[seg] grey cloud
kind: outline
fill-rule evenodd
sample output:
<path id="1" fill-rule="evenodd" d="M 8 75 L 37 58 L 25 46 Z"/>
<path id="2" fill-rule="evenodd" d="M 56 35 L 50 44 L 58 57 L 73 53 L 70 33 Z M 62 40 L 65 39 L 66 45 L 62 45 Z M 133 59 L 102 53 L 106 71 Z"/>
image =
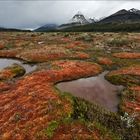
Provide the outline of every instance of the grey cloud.
<path id="1" fill-rule="evenodd" d="M 78 11 L 81 11 L 87 17 L 94 17 L 99 18 L 110 15 L 111 14 L 121 9 L 128 9 L 135 8 L 140 9 L 140 5 L 139 1 L 88 1 L 57 1 L 59 0 L 53 1 L 36 1 L 38 0 L 30 1 L 20 1 L 22 0 L 16 1 L 13 0 L 9 1 L 0 1 L 0 26 L 6 27 L 27 28 L 34 28 L 38 27 L 47 23 L 56 23 L 58 24 L 65 23 L 70 20 L 74 14 Z"/>

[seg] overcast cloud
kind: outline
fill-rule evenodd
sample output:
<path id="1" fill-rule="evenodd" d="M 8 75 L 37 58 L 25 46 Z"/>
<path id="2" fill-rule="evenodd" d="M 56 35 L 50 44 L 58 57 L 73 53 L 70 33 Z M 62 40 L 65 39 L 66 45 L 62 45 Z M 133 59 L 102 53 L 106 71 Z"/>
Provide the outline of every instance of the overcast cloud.
<path id="1" fill-rule="evenodd" d="M 105 1 L 73 1 L 53 1 L 36 1 L 38 0 L 30 1 L 26 0 L 26 1 L 19 0 L 13 1 L 15 0 L 8 0 L 10 1 L 4 0 L 0 0 L 0 25 L 1 27 L 22 28 L 36 28 L 45 24 L 50 23 L 55 23 L 59 24 L 68 22 L 72 17 L 75 14 L 79 11 L 80 11 L 87 17 L 94 17 L 98 19 L 99 18 L 107 16 L 121 9 L 128 9 L 135 8 L 140 9 L 140 1 L 112 1 L 111 0 Z"/>

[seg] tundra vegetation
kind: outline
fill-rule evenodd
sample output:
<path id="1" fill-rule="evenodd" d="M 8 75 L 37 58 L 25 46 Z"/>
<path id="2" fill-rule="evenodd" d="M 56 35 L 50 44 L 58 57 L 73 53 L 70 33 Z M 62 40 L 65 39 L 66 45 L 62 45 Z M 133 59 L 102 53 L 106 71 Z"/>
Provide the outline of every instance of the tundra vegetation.
<path id="1" fill-rule="evenodd" d="M 26 74 L 24 68 L 16 64 L 6 67 L 0 71 L 0 139 L 3 140 L 51 140 L 118 140 L 136 140 L 140 139 L 140 59 L 140 33 L 100 33 L 60 32 L 47 33 L 17 32 L 0 32 L 0 58 L 10 58 L 21 59 L 28 63 L 32 63 L 37 66 L 36 70 L 30 73 Z M 118 112 L 114 113 L 108 111 L 104 108 L 98 105 L 90 103 L 80 98 L 72 96 L 70 93 L 64 93 L 56 88 L 55 84 L 62 81 L 67 81 L 97 75 L 106 70 L 110 72 L 104 77 L 110 82 L 117 85 L 123 85 L 124 89 L 120 94 L 120 100 Z"/>

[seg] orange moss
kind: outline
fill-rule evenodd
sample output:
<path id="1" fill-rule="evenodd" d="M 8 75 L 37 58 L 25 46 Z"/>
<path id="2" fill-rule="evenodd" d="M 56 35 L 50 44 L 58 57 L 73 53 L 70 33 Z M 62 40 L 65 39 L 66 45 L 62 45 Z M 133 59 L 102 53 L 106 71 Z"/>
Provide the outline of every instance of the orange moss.
<path id="1" fill-rule="evenodd" d="M 5 46 L 0 44 L 0 49 L 3 49 L 4 47 Z"/>
<path id="2" fill-rule="evenodd" d="M 13 78 L 15 74 L 13 74 L 13 72 L 9 69 L 5 69 L 2 71 L 0 71 L 0 80 L 5 80 Z"/>
<path id="3" fill-rule="evenodd" d="M 8 84 L 4 82 L 0 82 L 0 91 L 5 91 L 10 89 L 11 88 L 11 84 Z"/>
<path id="4" fill-rule="evenodd" d="M 23 67 L 17 64 L 14 64 L 10 66 L 5 68 L 4 69 L 0 71 L 0 80 L 8 80 L 14 78 L 14 77 L 24 75 L 25 71 Z"/>
<path id="5" fill-rule="evenodd" d="M 9 50 L 0 50 L 0 57 L 16 57 L 16 55 L 20 53 L 22 50 L 23 49 L 13 49 Z"/>
<path id="6" fill-rule="evenodd" d="M 113 56 L 119 58 L 125 58 L 128 59 L 126 58 L 131 59 L 136 59 L 140 58 L 140 53 L 136 53 L 126 52 L 122 52 L 120 53 L 114 53 Z"/>
<path id="7" fill-rule="evenodd" d="M 136 116 L 134 117 L 140 121 L 140 95 L 139 97 L 139 101 L 135 100 L 137 101 L 131 101 L 125 100 L 122 105 L 122 109 L 126 112 L 128 112 L 128 113 Z"/>
<path id="8" fill-rule="evenodd" d="M 51 60 L 63 58 L 67 56 L 65 52 L 68 50 L 66 50 L 61 47 L 58 49 L 57 47 L 53 47 L 45 46 L 40 48 L 30 50 L 24 51 L 17 55 L 17 57 L 21 58 L 28 61 L 32 61 L 39 62 Z"/>
<path id="9" fill-rule="evenodd" d="M 83 59 L 87 59 L 91 57 L 86 53 L 82 52 L 81 52 L 77 52 L 75 57 L 76 57 Z"/>
<path id="10" fill-rule="evenodd" d="M 83 43 L 80 41 L 76 41 L 75 40 L 74 45 L 81 45 Z"/>
<path id="11" fill-rule="evenodd" d="M 129 88 L 130 90 L 140 92 L 140 86 L 134 86 L 136 87 L 131 87 Z"/>
<path id="12" fill-rule="evenodd" d="M 101 67 L 97 64 L 75 61 L 56 61 L 52 64 L 60 67 L 60 69 L 56 70 L 39 71 L 31 75 L 27 76 L 20 80 L 16 82 L 12 89 L 7 91 L 2 92 L 8 94 L 0 94 L 0 100 L 1 98 L 0 107 L 0 123 L 1 139 L 5 138 L 11 140 L 35 139 L 35 136 L 38 132 L 47 127 L 49 122 L 53 120 L 59 120 L 66 116 L 72 112 L 72 106 L 70 102 L 65 97 L 61 98 L 61 96 L 57 94 L 53 87 L 54 83 L 64 80 L 68 80 L 97 74 L 101 71 Z M 88 69 L 85 71 L 86 67 Z"/>
<path id="13" fill-rule="evenodd" d="M 41 62 L 55 59 L 59 59 L 67 56 L 63 53 L 52 53 L 52 54 L 44 52 L 38 52 L 38 53 L 34 51 L 35 52 L 28 52 L 22 53 L 19 57 L 25 60 L 30 61 L 37 62 Z"/>
<path id="14" fill-rule="evenodd" d="M 38 49 L 34 49 L 26 51 L 24 51 L 18 54 L 17 57 L 28 61 L 41 62 L 52 60 L 62 59 L 69 58 L 76 58 L 85 59 L 89 58 L 89 55 L 83 52 L 75 52 L 73 53 L 71 52 L 66 48 L 59 47 L 59 50 L 58 48 L 54 46 L 54 47 L 45 46 L 43 47 L 42 47 Z"/>
<path id="15" fill-rule="evenodd" d="M 88 129 L 85 125 L 78 122 L 76 122 L 74 123 L 62 125 L 59 126 L 54 135 L 52 139 L 53 140 L 70 140 L 74 139 L 85 140 L 91 139 L 96 140 L 100 140 L 102 138 L 100 133 L 99 130 L 95 129 L 92 131 Z M 104 137 L 104 139 L 109 140 L 109 137 L 105 136 L 107 137 Z"/>
<path id="16" fill-rule="evenodd" d="M 69 44 L 71 45 L 66 46 L 66 48 L 71 49 L 71 48 L 75 48 L 77 46 L 73 44 Z"/>
<path id="17" fill-rule="evenodd" d="M 122 105 L 122 109 L 126 112 L 127 112 L 132 115 L 135 115 L 135 118 L 139 120 L 140 122 L 140 86 L 131 86 L 133 87 L 129 87 L 129 89 L 130 93 L 126 95 L 126 96 L 123 101 L 121 107 Z"/>
<path id="18" fill-rule="evenodd" d="M 98 58 L 98 62 L 99 64 L 108 65 L 112 65 L 113 64 L 112 60 L 108 59 L 110 58 L 104 57 L 100 57 Z"/>
<path id="19" fill-rule="evenodd" d="M 65 43 L 71 42 L 72 41 L 68 38 L 62 38 L 61 41 Z"/>

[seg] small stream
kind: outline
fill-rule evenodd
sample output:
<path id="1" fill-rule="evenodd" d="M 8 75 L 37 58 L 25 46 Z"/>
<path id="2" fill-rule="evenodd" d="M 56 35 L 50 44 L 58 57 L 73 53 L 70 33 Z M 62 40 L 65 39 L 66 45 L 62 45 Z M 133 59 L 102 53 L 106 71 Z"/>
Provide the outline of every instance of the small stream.
<path id="1" fill-rule="evenodd" d="M 76 80 L 66 82 L 62 82 L 57 84 L 56 87 L 63 92 L 68 92 L 77 97 L 80 97 L 92 103 L 95 103 L 103 107 L 112 112 L 117 112 L 118 110 L 118 105 L 120 100 L 118 94 L 120 92 L 123 90 L 123 86 L 118 86 L 114 85 L 107 81 L 104 77 L 108 72 L 106 71 L 97 76 L 88 78 L 83 78 Z"/>
<path id="2" fill-rule="evenodd" d="M 22 66 L 22 68 L 23 66 L 26 71 L 26 74 L 31 72 L 35 70 L 36 70 L 36 65 L 24 64 L 24 61 L 10 58 L 0 58 L 0 70 L 9 66 L 15 63 L 16 64 L 18 64 Z"/>

